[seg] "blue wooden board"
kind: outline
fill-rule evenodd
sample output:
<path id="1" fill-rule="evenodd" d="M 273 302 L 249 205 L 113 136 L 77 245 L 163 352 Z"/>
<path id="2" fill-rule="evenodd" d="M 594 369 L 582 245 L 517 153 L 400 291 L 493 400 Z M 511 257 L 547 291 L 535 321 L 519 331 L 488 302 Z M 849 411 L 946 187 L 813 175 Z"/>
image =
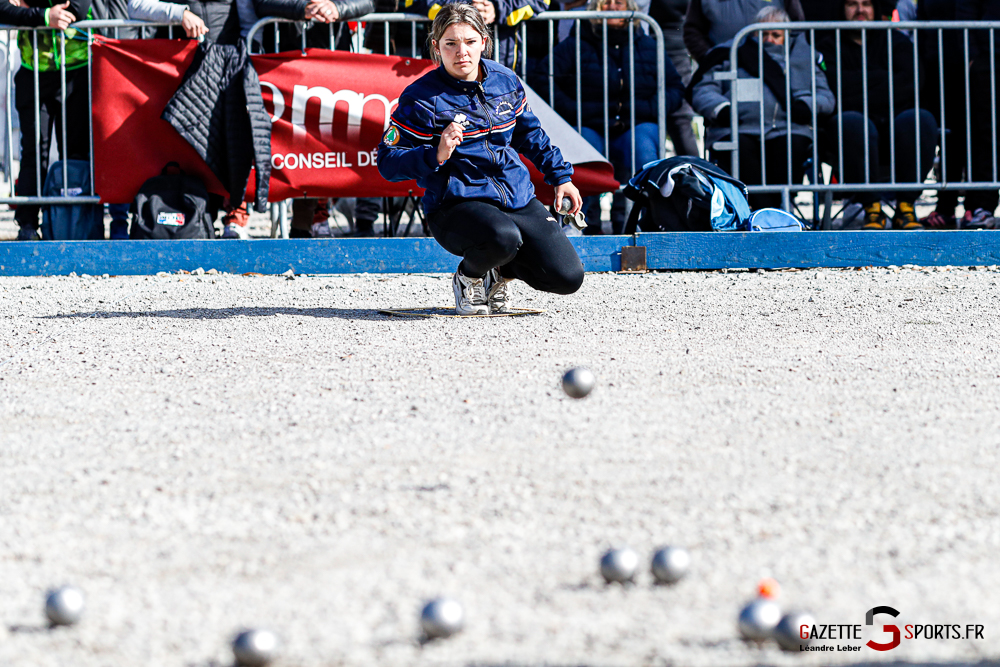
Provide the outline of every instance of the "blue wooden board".
<path id="1" fill-rule="evenodd" d="M 452 273 L 460 261 L 429 238 L 367 238 L 354 239 L 313 240 L 309 239 L 240 241 L 230 240 L 13 242 L 0 243 L 0 274 L 21 276 L 82 274 L 143 275 L 199 268 L 235 273 L 281 274 L 291 269 L 298 273 Z M 588 271 L 615 271 L 620 267 L 620 247 L 632 243 L 632 236 L 576 237 L 572 239 Z"/>
<path id="2" fill-rule="evenodd" d="M 637 233 L 636 245 L 647 247 L 647 264 L 650 269 L 680 269 L 699 270 L 729 268 L 800 268 L 904 265 L 935 266 L 948 265 L 959 266 L 1000 265 L 1000 232 L 986 231 L 931 231 L 913 232 L 891 231 L 832 231 L 791 233 L 771 232 L 675 233 Z"/>
<path id="3" fill-rule="evenodd" d="M 281 274 L 291 269 L 298 273 L 451 273 L 457 265 L 458 259 L 429 238 L 214 241 L 128 241 L 0 242 L 0 275 L 52 275 L 81 274 L 142 275 L 202 268 L 234 273 Z M 837 232 L 769 233 L 640 233 L 636 237 L 622 236 L 575 237 L 571 239 L 587 271 L 619 271 L 621 247 L 634 244 L 647 247 L 647 264 L 650 269 L 797 268 L 905 265 L 1000 265 L 1000 232 L 982 231 L 912 232 Z"/>

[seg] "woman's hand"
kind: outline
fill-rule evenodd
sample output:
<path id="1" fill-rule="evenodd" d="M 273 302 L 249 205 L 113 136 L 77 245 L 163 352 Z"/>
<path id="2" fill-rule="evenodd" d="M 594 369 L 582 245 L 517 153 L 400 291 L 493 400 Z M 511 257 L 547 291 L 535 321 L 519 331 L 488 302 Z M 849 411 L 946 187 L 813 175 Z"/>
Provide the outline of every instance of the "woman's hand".
<path id="1" fill-rule="evenodd" d="M 437 152 L 437 160 L 440 165 L 449 159 L 455 149 L 463 141 L 463 127 L 455 122 L 451 122 L 442 133 Z"/>
<path id="2" fill-rule="evenodd" d="M 331 23 L 339 20 L 339 11 L 336 5 L 330 0 L 314 0 L 306 6 L 304 19 L 325 23 Z"/>
<path id="3" fill-rule="evenodd" d="M 578 190 L 572 182 L 566 182 L 555 187 L 555 200 L 554 202 L 556 211 L 560 211 L 563 198 L 568 198 L 572 206 L 569 211 L 569 215 L 575 215 L 581 210 L 583 202 L 582 197 Z"/>
<path id="4" fill-rule="evenodd" d="M 65 30 L 71 24 L 76 21 L 76 17 L 68 10 L 69 2 L 52 6 L 49 10 L 49 27 L 55 28 L 61 30 Z"/>
<path id="5" fill-rule="evenodd" d="M 208 28 L 202 19 L 189 10 L 185 9 L 183 13 L 182 22 L 182 26 L 188 38 L 196 39 L 208 33 Z"/>

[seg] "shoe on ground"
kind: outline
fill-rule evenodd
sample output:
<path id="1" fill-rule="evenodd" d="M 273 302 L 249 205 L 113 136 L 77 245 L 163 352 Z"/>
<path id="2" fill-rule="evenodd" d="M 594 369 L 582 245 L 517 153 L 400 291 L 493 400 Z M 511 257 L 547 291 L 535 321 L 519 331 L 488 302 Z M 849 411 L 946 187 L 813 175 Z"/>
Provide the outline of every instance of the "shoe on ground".
<path id="1" fill-rule="evenodd" d="M 363 223 L 356 223 L 356 230 L 349 236 L 360 238 L 372 238 L 377 236 L 372 223 L 367 224 Z"/>
<path id="2" fill-rule="evenodd" d="M 992 213 L 982 208 L 979 208 L 974 211 L 966 211 L 961 224 L 961 228 L 966 229 L 994 229 L 996 224 L 995 219 Z"/>
<path id="3" fill-rule="evenodd" d="M 331 238 L 332 235 L 328 220 L 327 218 L 322 220 L 313 222 L 310 231 L 311 238 Z"/>
<path id="4" fill-rule="evenodd" d="M 312 238 L 311 231 L 306 230 L 293 227 L 289 231 L 289 239 L 304 238 Z"/>
<path id="5" fill-rule="evenodd" d="M 473 278 L 465 276 L 458 269 L 453 277 L 453 288 L 456 305 L 456 313 L 463 316 L 472 315 L 489 315 L 490 312 L 483 278 Z"/>
<path id="6" fill-rule="evenodd" d="M 484 279 L 487 296 L 487 302 L 490 314 L 503 314 L 511 312 L 512 295 L 512 288 L 510 284 L 510 280 L 505 278 L 500 275 L 499 269 L 494 268 L 486 275 Z"/>
<path id="7" fill-rule="evenodd" d="M 882 211 L 880 202 L 875 202 L 865 208 L 864 223 L 861 229 L 868 230 L 885 230 L 886 226 L 887 218 L 886 214 Z"/>
<path id="8" fill-rule="evenodd" d="M 221 237 L 222 239 L 233 240 L 247 239 L 249 237 L 248 232 L 246 227 L 235 223 L 228 223 L 224 225 L 223 232 Z"/>
<path id="9" fill-rule="evenodd" d="M 127 221 L 115 220 L 111 221 L 109 231 L 109 240 L 129 240 L 129 229 Z"/>
<path id="10" fill-rule="evenodd" d="M 909 202 L 901 201 L 897 203 L 895 215 L 892 218 L 893 228 L 906 231 L 915 231 L 924 229 L 923 225 L 917 219 L 913 204 Z"/>
<path id="11" fill-rule="evenodd" d="M 38 241 L 40 238 L 37 227 L 33 227 L 28 225 L 20 226 L 17 238 L 18 241 Z"/>
<path id="12" fill-rule="evenodd" d="M 919 221 L 927 228 L 936 229 L 957 229 L 957 221 L 953 213 L 949 215 L 936 210 Z"/>

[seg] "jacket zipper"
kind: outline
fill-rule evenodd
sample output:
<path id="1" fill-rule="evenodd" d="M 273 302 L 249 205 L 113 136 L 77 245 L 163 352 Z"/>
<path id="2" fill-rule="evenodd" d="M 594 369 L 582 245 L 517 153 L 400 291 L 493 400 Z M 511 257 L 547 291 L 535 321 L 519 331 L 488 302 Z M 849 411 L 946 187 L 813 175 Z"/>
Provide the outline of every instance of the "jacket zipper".
<path id="1" fill-rule="evenodd" d="M 490 144 L 490 139 L 492 135 L 494 127 L 492 116 L 489 110 L 484 91 L 481 83 L 477 83 L 477 91 L 480 97 L 489 124 L 488 129 L 489 130 L 486 139 L 486 147 L 491 159 L 495 164 L 499 165 L 499 161 Z M 487 178 L 494 186 L 500 195 L 502 204 L 508 208 L 507 198 L 502 188 L 497 180 L 487 174 Z"/>

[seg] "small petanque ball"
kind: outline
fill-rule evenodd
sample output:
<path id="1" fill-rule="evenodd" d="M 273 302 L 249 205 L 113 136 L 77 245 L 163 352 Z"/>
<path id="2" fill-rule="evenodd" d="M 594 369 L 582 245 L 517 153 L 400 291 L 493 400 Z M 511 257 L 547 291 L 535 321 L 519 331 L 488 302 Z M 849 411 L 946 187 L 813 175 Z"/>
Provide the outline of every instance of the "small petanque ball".
<path id="1" fill-rule="evenodd" d="M 782 617 L 779 605 L 772 600 L 762 597 L 754 600 L 747 604 L 741 611 L 738 618 L 738 629 L 741 637 L 749 641 L 762 642 L 772 637 L 775 629 Z"/>
<path id="2" fill-rule="evenodd" d="M 600 572 L 607 583 L 624 583 L 633 581 L 638 567 L 638 555 L 629 547 L 608 550 L 600 559 Z"/>
<path id="3" fill-rule="evenodd" d="M 53 625 L 72 625 L 79 621 L 82 616 L 85 607 L 84 596 L 81 590 L 72 586 L 64 586 L 48 591 L 45 603 L 45 614 Z"/>
<path id="4" fill-rule="evenodd" d="M 460 603 L 453 599 L 447 598 L 437 598 L 426 603 L 421 612 L 420 619 L 421 626 L 427 638 L 434 639 L 447 638 L 461 631 L 464 624 L 464 613 Z"/>
<path id="5" fill-rule="evenodd" d="M 252 629 L 240 632 L 232 642 L 232 648 L 236 664 L 240 667 L 264 667 L 273 661 L 278 653 L 278 641 L 276 635 L 269 630 Z"/>
<path id="6" fill-rule="evenodd" d="M 806 646 L 812 643 L 810 639 L 801 637 L 802 626 L 806 626 L 805 634 L 808 634 L 816 622 L 812 615 L 804 612 L 794 611 L 786 614 L 781 618 L 774 630 L 773 635 L 781 648 L 787 651 L 797 651 L 802 646 Z"/>
<path id="7" fill-rule="evenodd" d="M 589 369 L 583 368 L 575 368 L 566 372 L 562 379 L 562 386 L 565 393 L 569 396 L 576 399 L 584 398 L 591 392 L 595 384 L 595 378 L 593 374 Z"/>
<path id="8" fill-rule="evenodd" d="M 668 546 L 659 549 L 654 553 L 651 563 L 651 571 L 656 581 L 662 584 L 674 584 L 687 574 L 690 564 L 690 553 L 682 547 L 674 547 Z"/>

